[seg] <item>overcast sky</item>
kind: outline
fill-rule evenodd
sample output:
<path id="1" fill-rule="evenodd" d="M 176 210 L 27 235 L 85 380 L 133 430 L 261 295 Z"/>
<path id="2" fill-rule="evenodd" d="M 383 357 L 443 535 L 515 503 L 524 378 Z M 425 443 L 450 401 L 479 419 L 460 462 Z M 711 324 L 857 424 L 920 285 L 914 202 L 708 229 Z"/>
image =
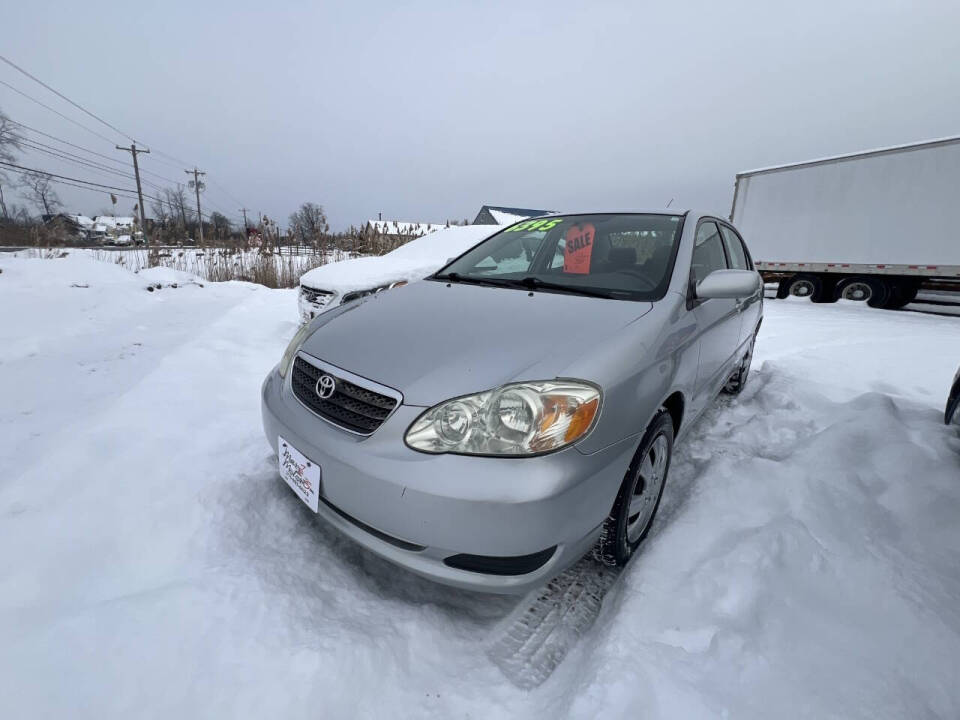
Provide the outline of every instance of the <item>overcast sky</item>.
<path id="1" fill-rule="evenodd" d="M 202 200 L 234 218 L 241 204 L 282 221 L 303 201 L 322 203 L 336 229 L 374 217 L 426 221 L 473 217 L 482 204 L 558 209 L 693 206 L 728 213 L 736 171 L 960 133 L 960 3 L 956 2 L 632 2 L 304 2 L 232 0 L 152 3 L 2 0 L 0 53 L 164 156 L 145 156 L 142 167 L 173 180 L 186 180 L 180 159 L 199 165 L 212 181 Z M 0 86 L 0 108 L 13 118 L 62 139 L 123 159 L 107 142 Z M 119 143 L 126 139 L 78 112 L 8 66 L 0 65 L 1 79 Z M 33 152 L 21 156 L 23 164 L 114 185 L 110 177 Z M 108 197 L 62 187 L 66 209 L 91 214 L 110 207 Z"/>

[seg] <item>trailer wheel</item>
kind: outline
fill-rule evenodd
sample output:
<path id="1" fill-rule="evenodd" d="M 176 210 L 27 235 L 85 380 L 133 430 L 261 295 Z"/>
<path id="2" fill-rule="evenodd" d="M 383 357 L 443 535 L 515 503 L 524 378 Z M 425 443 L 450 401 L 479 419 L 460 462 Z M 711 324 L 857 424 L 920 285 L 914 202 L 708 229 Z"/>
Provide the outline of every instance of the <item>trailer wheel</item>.
<path id="1" fill-rule="evenodd" d="M 822 284 L 818 277 L 811 275 L 796 275 L 790 281 L 788 288 L 788 294 L 795 297 L 812 298 L 819 295 L 822 289 Z"/>
<path id="2" fill-rule="evenodd" d="M 789 289 L 793 278 L 791 275 L 780 279 L 777 290 L 776 297 L 778 299 L 786 299 L 789 295 Z"/>
<path id="3" fill-rule="evenodd" d="M 915 283 L 901 281 L 892 284 L 890 295 L 884 307 L 888 309 L 900 309 L 914 300 L 919 292 L 919 285 Z"/>
<path id="4" fill-rule="evenodd" d="M 837 298 L 836 293 L 837 279 L 827 276 L 822 276 L 818 278 L 820 281 L 820 286 L 817 292 L 811 298 L 814 303 L 831 303 L 836 302 Z"/>
<path id="5" fill-rule="evenodd" d="M 867 302 L 872 299 L 874 292 L 873 286 L 868 278 L 855 277 L 843 279 L 837 286 L 837 298 L 847 300 L 861 302 Z"/>
<path id="6" fill-rule="evenodd" d="M 872 278 L 868 281 L 871 284 L 872 292 L 871 298 L 867 300 L 867 304 L 871 307 L 876 308 L 886 308 L 891 295 L 891 286 L 886 280 L 877 278 Z"/>

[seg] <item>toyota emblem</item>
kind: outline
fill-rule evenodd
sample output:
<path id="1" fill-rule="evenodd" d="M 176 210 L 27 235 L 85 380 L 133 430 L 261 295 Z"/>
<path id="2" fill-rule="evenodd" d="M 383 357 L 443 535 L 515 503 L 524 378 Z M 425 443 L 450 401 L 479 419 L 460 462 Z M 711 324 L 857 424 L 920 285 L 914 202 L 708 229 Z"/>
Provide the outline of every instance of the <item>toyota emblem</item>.
<path id="1" fill-rule="evenodd" d="M 325 374 L 318 379 L 315 388 L 315 392 L 319 398 L 325 400 L 330 398 L 334 393 L 336 389 L 336 382 L 333 376 Z"/>

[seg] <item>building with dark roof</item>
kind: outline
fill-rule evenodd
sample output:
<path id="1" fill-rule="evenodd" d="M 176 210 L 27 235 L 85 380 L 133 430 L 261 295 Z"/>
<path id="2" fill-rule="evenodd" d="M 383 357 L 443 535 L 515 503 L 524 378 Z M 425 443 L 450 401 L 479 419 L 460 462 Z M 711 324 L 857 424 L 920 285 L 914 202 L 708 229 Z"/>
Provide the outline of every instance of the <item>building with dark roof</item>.
<path id="1" fill-rule="evenodd" d="M 554 211 L 520 208 L 483 205 L 472 224 L 476 225 L 480 224 L 493 225 L 507 225 L 528 218 L 548 214 Z"/>

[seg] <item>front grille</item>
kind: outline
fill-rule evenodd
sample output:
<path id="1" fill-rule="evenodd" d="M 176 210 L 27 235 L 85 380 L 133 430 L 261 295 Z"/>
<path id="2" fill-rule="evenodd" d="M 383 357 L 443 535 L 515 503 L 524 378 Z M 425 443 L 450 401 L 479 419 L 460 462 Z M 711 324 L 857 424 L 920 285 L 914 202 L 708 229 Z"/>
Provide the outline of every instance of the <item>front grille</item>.
<path id="1" fill-rule="evenodd" d="M 301 294 L 304 300 L 314 306 L 319 310 L 326 306 L 331 300 L 334 294 L 333 292 L 315 289 L 305 286 L 301 286 Z"/>
<path id="2" fill-rule="evenodd" d="M 292 374 L 292 388 L 295 396 L 312 411 L 330 422 L 356 433 L 367 435 L 372 433 L 379 427 L 395 408 L 398 402 L 396 398 L 381 394 L 347 381 L 334 372 L 324 371 L 298 356 L 294 362 Z M 334 378 L 336 384 L 334 393 L 328 399 L 321 399 L 316 392 L 317 382 L 322 375 L 329 375 Z"/>

